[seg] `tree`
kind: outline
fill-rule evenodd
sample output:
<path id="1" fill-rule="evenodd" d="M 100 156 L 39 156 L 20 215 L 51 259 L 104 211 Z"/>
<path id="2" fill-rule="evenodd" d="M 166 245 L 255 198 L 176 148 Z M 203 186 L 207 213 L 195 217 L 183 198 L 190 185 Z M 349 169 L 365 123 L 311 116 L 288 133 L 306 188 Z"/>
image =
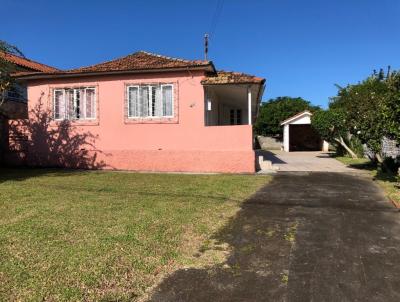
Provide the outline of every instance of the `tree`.
<path id="1" fill-rule="evenodd" d="M 373 151 L 379 156 L 381 149 L 381 143 L 382 139 L 385 134 L 385 123 L 382 117 L 382 111 L 386 96 L 389 90 L 386 82 L 382 76 L 382 71 L 378 74 L 374 74 L 358 84 L 350 85 L 339 89 L 337 96 L 331 99 L 330 109 L 339 108 L 345 112 L 347 128 L 351 134 L 355 135 Z"/>
<path id="2" fill-rule="evenodd" d="M 261 105 L 259 115 L 255 124 L 254 128 L 256 133 L 260 135 L 271 136 L 275 136 L 277 135 L 282 136 L 283 129 L 280 124 L 286 119 L 296 114 L 305 110 L 310 110 L 312 112 L 320 108 L 317 106 L 313 106 L 310 102 L 299 97 L 298 98 L 284 97 L 277 97 L 277 98 L 269 100 Z"/>
<path id="3" fill-rule="evenodd" d="M 344 112 L 342 109 L 329 109 L 327 110 L 320 110 L 315 112 L 311 118 L 311 122 L 312 126 L 319 134 L 321 138 L 333 144 L 339 144 L 349 153 L 352 158 L 357 158 L 357 156 L 346 143 L 345 140 L 349 133 L 347 126 L 345 110 Z"/>
<path id="4" fill-rule="evenodd" d="M 400 127 L 400 77 L 398 72 L 390 72 L 390 68 L 386 74 L 381 69 L 379 73 L 375 72 L 366 79 L 357 84 L 339 87 L 338 96 L 331 98 L 330 108 L 344 110 L 347 130 L 365 144 L 374 152 L 376 161 L 383 163 L 382 148 L 382 138 L 387 137 L 399 141 Z"/>
<path id="5" fill-rule="evenodd" d="M 400 72 L 392 72 L 387 76 L 386 82 L 388 90 L 385 96 L 385 99 L 382 105 L 382 111 L 381 115 L 385 128 L 386 135 L 394 139 L 398 142 L 400 142 Z"/>

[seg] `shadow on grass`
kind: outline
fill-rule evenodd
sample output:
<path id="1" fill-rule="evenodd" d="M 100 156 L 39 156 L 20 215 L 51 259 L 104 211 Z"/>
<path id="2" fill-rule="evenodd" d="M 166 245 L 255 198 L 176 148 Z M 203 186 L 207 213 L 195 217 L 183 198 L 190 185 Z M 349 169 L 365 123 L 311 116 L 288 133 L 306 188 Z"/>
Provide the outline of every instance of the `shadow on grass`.
<path id="1" fill-rule="evenodd" d="M 76 174 L 86 172 L 85 170 L 68 169 L 52 168 L 28 167 L 0 167 L 0 183 L 7 181 L 22 181 L 27 179 L 32 178 L 43 176 L 68 176 Z"/>
<path id="2" fill-rule="evenodd" d="M 400 258 L 395 254 L 379 257 L 375 254 L 367 254 L 372 241 L 380 249 L 385 250 L 400 246 L 399 239 L 383 240 L 397 234 L 399 229 L 397 212 L 383 198 L 381 191 L 368 179 L 345 174 L 333 173 L 310 173 L 308 174 L 278 174 L 271 182 L 242 204 L 239 212 L 213 238 L 216 242 L 213 247 L 205 246 L 194 256 L 202 257 L 209 252 L 221 250 L 226 251 L 226 257 L 222 262 L 200 268 L 179 269 L 167 277 L 153 290 L 150 301 L 319 301 L 338 301 L 351 300 L 366 300 L 379 289 L 379 295 L 386 301 L 398 301 L 394 295 L 391 284 L 384 276 L 394 276 L 390 281 L 398 280 L 399 274 L 393 262 L 398 263 Z M 359 285 L 355 281 L 360 276 L 371 278 L 374 282 Z M 360 263 L 361 259 L 369 261 L 367 267 Z M 338 279 L 341 284 L 337 287 Z"/>
<path id="3" fill-rule="evenodd" d="M 243 203 L 237 215 L 229 220 L 228 224 L 211 237 L 213 244 L 203 246 L 198 253 L 194 255 L 201 262 L 216 258 L 220 259 L 226 257 L 222 262 L 203 268 L 180 269 L 165 279 L 154 291 L 150 301 L 261 301 L 268 297 L 273 301 L 280 301 L 285 294 L 286 284 L 286 278 L 285 269 L 288 269 L 291 243 L 286 237 L 294 222 L 288 219 L 290 215 L 287 207 L 271 207 L 266 200 L 258 200 L 250 199 Z M 261 193 L 269 188 L 268 184 L 255 194 Z"/>

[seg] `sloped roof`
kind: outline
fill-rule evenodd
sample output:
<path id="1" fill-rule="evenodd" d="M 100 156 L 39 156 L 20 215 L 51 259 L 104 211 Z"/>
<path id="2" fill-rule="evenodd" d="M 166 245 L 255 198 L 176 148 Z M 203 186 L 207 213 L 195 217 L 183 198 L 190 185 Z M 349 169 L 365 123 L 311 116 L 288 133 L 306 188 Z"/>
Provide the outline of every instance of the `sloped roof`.
<path id="1" fill-rule="evenodd" d="M 37 72 L 55 72 L 59 70 L 55 68 L 26 58 L 12 54 L 8 53 L 0 52 L 0 56 L 4 59 L 9 62 L 25 68 L 30 69 Z"/>
<path id="2" fill-rule="evenodd" d="M 175 58 L 151 53 L 143 51 L 140 51 L 123 57 L 97 64 L 68 70 L 62 70 L 50 71 L 44 74 L 41 74 L 33 72 L 18 72 L 13 75 L 19 78 L 24 79 L 45 78 L 62 77 L 81 76 L 95 74 L 112 74 L 136 72 L 167 71 L 187 69 L 200 69 L 209 72 L 215 72 L 215 68 L 212 61 L 194 60 L 188 60 Z"/>
<path id="3" fill-rule="evenodd" d="M 178 68 L 208 66 L 212 65 L 211 61 L 195 60 L 187 60 L 170 57 L 151 53 L 143 51 L 141 51 L 119 58 L 109 61 L 85 67 L 70 70 L 66 71 L 71 73 L 92 72 L 117 71 L 136 70 L 153 69 Z"/>
<path id="4" fill-rule="evenodd" d="M 205 85 L 211 85 L 232 84 L 263 84 L 265 81 L 265 79 L 244 73 L 227 71 L 217 71 L 217 73 L 208 75 L 202 80 L 202 84 Z"/>
<path id="5" fill-rule="evenodd" d="M 284 125 L 289 123 L 293 121 L 301 118 L 305 116 L 312 116 L 312 113 L 310 111 L 306 110 L 303 111 L 292 116 L 281 122 L 281 125 Z"/>

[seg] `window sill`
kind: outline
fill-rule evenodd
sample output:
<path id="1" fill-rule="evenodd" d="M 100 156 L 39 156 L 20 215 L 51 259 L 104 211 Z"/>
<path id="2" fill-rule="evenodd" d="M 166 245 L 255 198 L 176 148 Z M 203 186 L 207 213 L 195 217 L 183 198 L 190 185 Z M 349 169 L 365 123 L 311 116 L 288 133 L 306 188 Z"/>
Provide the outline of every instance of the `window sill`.
<path id="1" fill-rule="evenodd" d="M 74 126 L 95 126 L 99 125 L 99 121 L 98 119 L 95 119 L 91 120 L 54 120 L 53 119 L 52 124 L 57 125 L 67 122 L 71 125 Z"/>
<path id="2" fill-rule="evenodd" d="M 159 118 L 161 117 L 157 117 L 151 118 L 153 117 L 145 118 L 129 118 L 125 117 L 124 122 L 126 124 L 171 124 L 178 123 L 178 118 L 176 117 L 171 117 L 169 118 L 165 117 Z"/>

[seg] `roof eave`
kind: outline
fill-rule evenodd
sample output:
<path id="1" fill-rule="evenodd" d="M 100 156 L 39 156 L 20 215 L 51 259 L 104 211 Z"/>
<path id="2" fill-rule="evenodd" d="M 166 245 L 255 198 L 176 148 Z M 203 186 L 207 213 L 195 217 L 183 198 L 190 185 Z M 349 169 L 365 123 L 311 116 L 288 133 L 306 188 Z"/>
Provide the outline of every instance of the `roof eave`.
<path id="1" fill-rule="evenodd" d="M 226 85 L 264 85 L 265 83 L 265 79 L 262 80 L 258 82 L 250 81 L 237 82 L 225 83 L 207 83 L 203 81 L 200 83 L 204 86 L 209 86 Z"/>
<path id="2" fill-rule="evenodd" d="M 108 71 L 83 72 L 71 73 L 67 72 L 49 73 L 37 73 L 19 76 L 15 76 L 15 79 L 20 80 L 28 80 L 45 79 L 62 78 L 85 77 L 95 76 L 114 75 L 134 74 L 147 73 L 163 72 L 186 71 L 203 70 L 206 72 L 215 72 L 215 68 L 211 60 L 210 63 L 206 65 L 192 66 L 179 67 L 165 68 L 158 68 L 144 69 L 130 70 Z"/>
<path id="3" fill-rule="evenodd" d="M 312 116 L 312 112 L 311 112 L 307 110 L 300 112 L 295 115 L 290 117 L 283 121 L 282 121 L 280 125 L 282 126 L 287 124 L 295 120 L 300 118 L 304 115 L 307 115 Z"/>

